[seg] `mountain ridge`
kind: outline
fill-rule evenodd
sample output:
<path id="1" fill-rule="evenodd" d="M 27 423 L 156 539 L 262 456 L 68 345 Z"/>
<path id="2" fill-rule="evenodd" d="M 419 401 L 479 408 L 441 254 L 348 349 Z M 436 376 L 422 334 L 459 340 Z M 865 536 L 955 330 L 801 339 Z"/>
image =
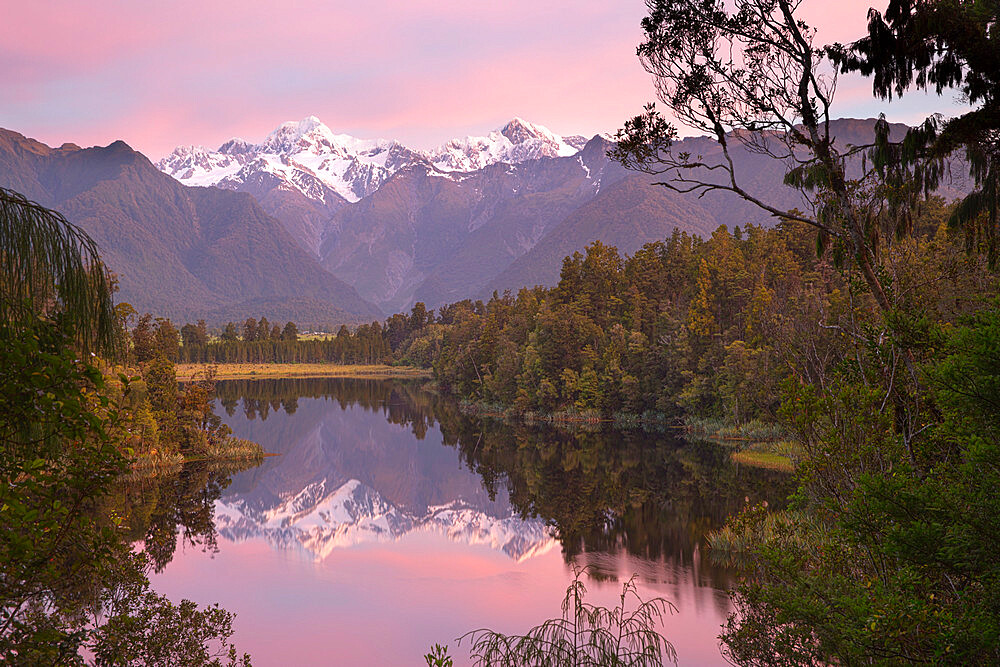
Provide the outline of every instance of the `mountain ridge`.
<path id="1" fill-rule="evenodd" d="M 201 317 L 215 324 L 260 313 L 276 319 L 291 319 L 318 324 L 368 321 L 382 317 L 380 311 L 359 297 L 356 291 L 321 268 L 249 194 L 228 192 L 214 188 L 188 188 L 157 169 L 147 158 L 119 140 L 105 147 L 80 148 L 71 144 L 55 149 L 10 130 L 0 130 L 0 183 L 60 212 L 95 238 L 106 265 L 119 276 L 119 300 L 131 303 L 138 309 L 181 320 Z"/>

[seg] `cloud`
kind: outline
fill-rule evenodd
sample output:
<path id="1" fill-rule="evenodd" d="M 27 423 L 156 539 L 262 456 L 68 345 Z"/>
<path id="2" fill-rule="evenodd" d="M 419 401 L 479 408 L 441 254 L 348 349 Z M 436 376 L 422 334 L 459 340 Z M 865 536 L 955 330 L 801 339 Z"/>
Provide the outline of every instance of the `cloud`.
<path id="1" fill-rule="evenodd" d="M 179 0 L 168 3 L 137 3 L 126 0 L 57 1 L 15 4 L 8 8 L 0 32 L 0 76 L 6 91 L 0 103 L 0 124 L 51 143 L 105 144 L 121 138 L 155 159 L 182 142 L 214 146 L 236 134 L 257 140 L 282 121 L 315 114 L 336 130 L 364 136 L 389 136 L 426 148 L 461 133 L 481 133 L 517 114 L 566 134 L 612 131 L 654 97 L 653 85 L 634 55 L 645 7 L 643 0 L 511 1 L 501 3 L 472 0 L 433 0 L 350 2 L 342 0 Z M 819 41 L 847 40 L 863 30 L 868 3 L 806 0 L 806 18 L 822 26 Z M 861 80 L 840 86 L 849 110 L 872 105 Z"/>

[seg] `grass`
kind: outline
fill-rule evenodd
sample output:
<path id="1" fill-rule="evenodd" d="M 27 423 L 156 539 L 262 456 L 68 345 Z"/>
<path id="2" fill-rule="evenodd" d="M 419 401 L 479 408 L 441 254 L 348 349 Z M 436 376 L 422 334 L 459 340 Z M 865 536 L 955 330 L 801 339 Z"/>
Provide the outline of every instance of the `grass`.
<path id="1" fill-rule="evenodd" d="M 685 426 L 689 433 L 706 437 L 710 439 L 730 442 L 762 442 L 779 441 L 787 439 L 787 435 L 779 425 L 758 420 L 753 420 L 739 424 L 733 424 L 727 421 L 713 418 L 701 418 L 688 416 L 685 420 Z"/>
<path id="2" fill-rule="evenodd" d="M 178 453 L 166 454 L 155 452 L 136 455 L 130 460 L 130 470 L 127 478 L 136 479 L 179 471 L 185 463 L 200 462 L 207 462 L 214 465 L 237 464 L 239 469 L 259 465 L 265 457 L 277 455 L 265 453 L 259 443 L 229 435 L 222 443 L 210 447 L 203 455 L 187 456 Z"/>
<path id="3" fill-rule="evenodd" d="M 258 443 L 233 436 L 230 436 L 217 445 L 210 447 L 209 451 L 203 456 L 197 457 L 188 457 L 187 462 L 198 460 L 219 461 L 247 461 L 260 462 L 267 455 Z"/>
<path id="4" fill-rule="evenodd" d="M 741 451 L 733 452 L 732 459 L 734 462 L 755 467 L 780 471 L 785 472 L 792 472 L 794 469 L 794 465 L 791 459 L 787 456 L 777 453 L 760 451 L 745 450 Z"/>
<path id="5" fill-rule="evenodd" d="M 755 420 L 741 424 L 733 424 L 720 419 L 688 417 L 685 421 L 685 429 L 687 433 L 737 448 L 731 455 L 733 462 L 754 467 L 785 472 L 793 472 L 797 460 L 801 459 L 802 452 L 800 448 L 779 425 Z"/>
<path id="6" fill-rule="evenodd" d="M 414 367 L 379 365 L 344 365 L 331 362 L 319 363 L 236 363 L 202 364 L 186 363 L 176 365 L 177 380 L 187 382 L 211 367 L 216 370 L 215 378 L 219 380 L 234 379 L 289 378 L 324 377 L 377 378 L 431 378 L 431 371 Z"/>
<path id="7" fill-rule="evenodd" d="M 754 550 L 763 545 L 777 546 L 786 545 L 783 550 L 787 551 L 791 549 L 817 552 L 828 544 L 829 531 L 820 518 L 800 510 L 786 510 L 775 512 L 767 512 L 744 528 L 730 524 L 711 533 L 707 538 L 710 558 L 713 563 L 729 567 L 740 567 L 750 564 L 749 558 Z"/>

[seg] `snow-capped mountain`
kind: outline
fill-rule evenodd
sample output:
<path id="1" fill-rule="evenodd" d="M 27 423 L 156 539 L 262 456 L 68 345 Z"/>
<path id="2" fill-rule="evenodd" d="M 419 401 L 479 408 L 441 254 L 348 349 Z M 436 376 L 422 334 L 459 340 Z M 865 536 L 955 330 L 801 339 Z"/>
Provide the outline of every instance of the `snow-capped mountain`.
<path id="1" fill-rule="evenodd" d="M 452 140 L 430 152 L 427 156 L 434 166 L 443 171 L 474 171 L 496 163 L 518 164 L 529 160 L 547 157 L 563 157 L 575 154 L 586 144 L 586 138 L 580 136 L 562 137 L 551 132 L 548 128 L 530 123 L 519 118 L 515 118 L 499 129 L 483 136 Z"/>
<path id="2" fill-rule="evenodd" d="M 231 139 L 214 152 L 203 147 L 181 146 L 157 164 L 158 168 L 187 185 L 212 185 L 237 190 L 263 173 L 275 177 L 285 189 L 297 190 L 311 200 L 334 205 L 336 197 L 353 203 L 373 192 L 390 176 L 401 168 L 426 158 L 394 141 L 380 139 L 363 140 L 344 134 L 336 134 L 313 115 L 300 121 L 283 123 L 266 137 L 262 143 L 254 145 L 241 139 Z"/>
<path id="3" fill-rule="evenodd" d="M 395 141 L 381 139 L 367 140 L 335 133 L 313 115 L 297 122 L 286 122 L 269 134 L 261 144 L 252 144 L 241 139 L 232 139 L 214 151 L 198 146 L 181 146 L 157 163 L 157 167 L 186 185 L 199 186 L 213 185 L 230 189 L 239 189 L 264 175 L 277 179 L 282 189 L 298 191 L 312 201 L 334 206 L 337 199 L 355 202 L 370 194 L 400 169 L 418 163 L 432 164 L 439 171 L 473 171 L 498 162 L 514 164 L 537 158 L 573 155 L 587 142 L 582 136 L 562 137 L 545 128 L 516 118 L 487 136 L 453 140 L 432 151 L 414 151 Z"/>
<path id="4" fill-rule="evenodd" d="M 376 490 L 353 478 L 331 490 L 326 480 L 308 485 L 299 492 L 282 498 L 280 504 L 267 508 L 255 508 L 239 497 L 220 500 L 216 503 L 215 522 L 219 535 L 234 541 L 262 538 L 275 548 L 298 551 L 314 561 L 322 561 L 336 550 L 366 543 L 395 541 L 414 531 L 432 531 L 447 536 L 450 540 L 472 545 L 484 545 L 504 553 L 518 562 L 550 550 L 559 542 L 541 520 L 524 521 L 515 515 L 493 516 L 462 501 L 454 501 L 446 505 L 428 507 L 424 513 L 415 513 L 389 503 Z"/>

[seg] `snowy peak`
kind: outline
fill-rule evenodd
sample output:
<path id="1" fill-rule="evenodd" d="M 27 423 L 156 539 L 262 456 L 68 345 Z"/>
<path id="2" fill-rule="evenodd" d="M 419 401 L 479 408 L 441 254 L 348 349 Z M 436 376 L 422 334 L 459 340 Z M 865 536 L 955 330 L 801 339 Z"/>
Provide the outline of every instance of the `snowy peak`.
<path id="1" fill-rule="evenodd" d="M 262 181 L 276 182 L 278 188 L 297 192 L 325 205 L 358 201 L 376 190 L 397 171 L 416 164 L 429 164 L 441 172 L 474 171 L 498 162 L 515 164 L 534 159 L 574 155 L 587 142 L 581 137 L 562 137 L 541 126 L 516 118 L 486 136 L 453 140 L 434 150 L 425 152 L 412 150 L 394 141 L 381 139 L 361 139 L 345 134 L 336 134 L 315 116 L 282 123 L 257 145 L 238 138 L 230 139 L 214 152 L 199 146 L 180 146 L 157 164 L 158 168 L 187 185 L 212 185 L 237 190 Z"/>
<path id="2" fill-rule="evenodd" d="M 238 142 L 243 140 L 234 139 L 225 143 L 219 151 L 211 151 L 201 146 L 179 146 L 168 156 L 156 164 L 157 168 L 189 186 L 198 186 L 215 185 L 220 181 L 238 172 L 251 156 L 248 152 L 239 152 Z"/>
<path id="3" fill-rule="evenodd" d="M 500 133 L 508 139 L 513 144 L 518 144 L 535 139 L 542 139 L 557 140 L 559 139 L 546 128 L 534 125 L 516 117 L 500 129 Z"/>
<path id="4" fill-rule="evenodd" d="M 346 134 L 337 135 L 315 116 L 310 116 L 300 121 L 292 121 L 284 123 L 270 133 L 262 144 L 258 147 L 258 152 L 290 156 L 302 153 L 310 153 L 316 155 L 327 155 L 350 159 L 353 155 L 367 151 L 387 142 L 379 140 L 371 141 L 358 139 Z"/>
<path id="5" fill-rule="evenodd" d="M 239 138 L 233 138 L 223 144 L 218 150 L 219 153 L 230 155 L 246 155 L 252 153 L 255 147 L 251 143 Z"/>
<path id="6" fill-rule="evenodd" d="M 579 142 L 580 137 L 572 137 L 572 144 L 543 126 L 530 123 L 519 118 L 514 118 L 502 127 L 483 137 L 471 136 L 450 141 L 430 153 L 430 158 L 435 167 L 443 171 L 474 171 L 499 162 L 515 164 L 534 159 L 569 156 L 574 155 L 582 147 Z"/>
<path id="7" fill-rule="evenodd" d="M 425 159 L 421 154 L 410 150 L 393 141 L 360 139 L 344 134 L 336 134 L 315 116 L 309 116 L 301 120 L 285 122 L 272 131 L 259 145 L 240 139 L 231 139 L 214 151 L 199 147 L 180 147 L 157 164 L 158 168 L 188 185 L 212 185 L 237 190 L 263 180 L 276 183 L 279 189 L 299 192 L 308 198 L 326 205 L 357 201 L 371 193 L 399 169 Z"/>

